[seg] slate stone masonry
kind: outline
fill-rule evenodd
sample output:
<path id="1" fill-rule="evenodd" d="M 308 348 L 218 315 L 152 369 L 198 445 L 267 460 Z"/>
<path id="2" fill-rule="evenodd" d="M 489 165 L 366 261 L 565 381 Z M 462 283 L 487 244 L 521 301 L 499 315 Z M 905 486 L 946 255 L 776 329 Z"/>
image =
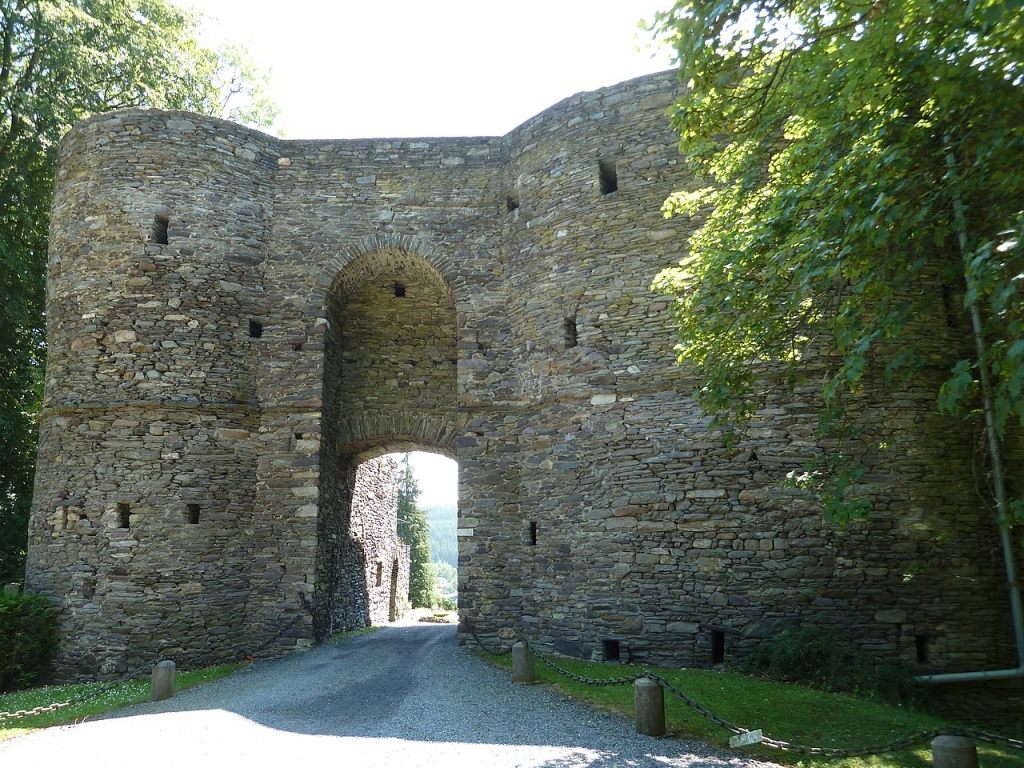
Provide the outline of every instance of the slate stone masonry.
<path id="1" fill-rule="evenodd" d="M 770 390 L 765 406 L 732 442 L 711 427 L 691 395 L 698 382 L 675 362 L 669 300 L 649 290 L 656 273 L 678 262 L 699 219 L 662 219 L 659 206 L 671 191 L 695 186 L 666 119 L 679 85 L 669 72 L 569 97 L 502 137 L 286 141 L 212 118 L 183 113 L 135 110 L 93 117 L 76 126 L 61 144 L 55 187 L 48 282 L 49 357 L 28 563 L 28 586 L 60 600 L 65 638 L 60 664 L 64 673 L 112 672 L 159 652 L 187 665 L 221 659 L 240 647 L 259 645 L 298 617 L 279 652 L 394 612 L 390 574 L 407 585 L 408 571 L 393 535 L 385 464 L 373 464 L 371 490 L 361 489 L 356 469 L 392 450 L 429 449 L 459 460 L 459 613 L 478 633 L 498 643 L 523 632 L 541 647 L 586 657 L 697 665 L 734 661 L 784 626 L 801 621 L 842 628 L 862 647 L 933 672 L 1014 666 L 1007 593 L 993 516 L 973 482 L 973 436 L 951 432 L 927 385 L 893 394 L 872 378 L 848 403 L 861 431 L 855 448 L 870 468 L 860 487 L 876 508 L 870 522 L 833 527 L 807 499 L 779 487 L 784 476 L 830 445 L 816 437 L 820 361 L 808 360 L 806 381 Z M 936 381 L 963 339 L 942 320 L 931 326 Z"/>

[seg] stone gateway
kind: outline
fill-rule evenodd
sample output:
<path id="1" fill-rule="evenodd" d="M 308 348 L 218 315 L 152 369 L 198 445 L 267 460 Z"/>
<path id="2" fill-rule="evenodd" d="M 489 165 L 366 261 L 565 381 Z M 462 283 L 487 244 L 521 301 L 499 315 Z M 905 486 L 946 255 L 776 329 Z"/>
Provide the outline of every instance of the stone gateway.
<path id="1" fill-rule="evenodd" d="M 398 613 L 409 566 L 395 536 L 387 452 L 421 449 L 459 461 L 459 587 L 462 624 L 496 644 L 523 634 L 543 648 L 584 657 L 705 666 L 737 659 L 788 623 L 808 622 L 847 630 L 861 647 L 930 671 L 969 671 L 1015 665 L 1007 592 L 994 516 L 976 490 L 972 439 L 935 414 L 933 388 L 893 392 L 869 383 L 848 405 L 858 421 L 857 451 L 869 470 L 860 481 L 875 510 L 870 522 L 831 527 L 808 499 L 782 489 L 779 481 L 826 447 L 816 435 L 819 375 L 809 360 L 807 381 L 768 391 L 764 408 L 731 441 L 710 426 L 691 395 L 698 382 L 674 361 L 675 334 L 668 299 L 649 290 L 655 274 L 680 260 L 696 220 L 662 218 L 660 204 L 672 191 L 694 186 L 666 116 L 679 88 L 674 73 L 662 73 L 564 100 L 501 138 L 288 141 L 194 113 L 134 110 L 95 116 L 74 127 L 59 147 L 48 271 L 48 367 L 28 561 L 28 587 L 60 601 L 64 634 L 62 674 L 109 674 L 162 654 L 185 666 L 214 662 L 265 644 L 278 652 Z M 958 343 L 944 321 L 934 324 L 937 378 Z M 1020 686 L 1009 681 L 999 693 L 1020 711 Z"/>

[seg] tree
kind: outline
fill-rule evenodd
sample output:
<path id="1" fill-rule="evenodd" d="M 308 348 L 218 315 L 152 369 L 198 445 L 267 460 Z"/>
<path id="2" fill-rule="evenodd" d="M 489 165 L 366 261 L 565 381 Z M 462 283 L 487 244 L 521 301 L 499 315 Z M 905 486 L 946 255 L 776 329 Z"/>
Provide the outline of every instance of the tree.
<path id="1" fill-rule="evenodd" d="M 432 608 L 436 601 L 434 572 L 430 554 L 429 527 L 425 513 L 417 505 L 419 489 L 410 464 L 409 454 L 404 454 L 398 488 L 398 534 L 400 539 L 410 546 L 409 600 L 414 608 Z"/>
<path id="2" fill-rule="evenodd" d="M 44 287 L 49 212 L 54 163 L 59 139 L 73 124 L 93 113 L 138 106 L 183 109 L 211 114 L 234 110 L 230 116 L 250 121 L 273 119 L 274 113 L 240 50 L 221 53 L 199 46 L 195 40 L 197 18 L 163 0 L 0 0 L 0 365 L 0 578 L 15 578 L 22 568 L 36 452 L 35 416 L 40 406 L 45 354 Z M 244 103 L 226 106 L 221 88 L 233 82 Z"/>
<path id="3" fill-rule="evenodd" d="M 705 383 L 698 394 L 704 407 L 726 422 L 741 422 L 757 405 L 760 368 L 749 361 L 770 361 L 789 375 L 797 375 L 807 346 L 830 338 L 839 357 L 822 393 L 829 406 L 839 406 L 842 392 L 858 386 L 868 365 L 880 365 L 891 380 L 904 381 L 918 373 L 926 360 L 909 329 L 941 297 L 916 289 L 923 276 L 936 277 L 962 295 L 965 312 L 977 321 L 975 354 L 951 363 L 952 373 L 941 392 L 940 405 L 952 414 L 978 405 L 983 375 L 988 378 L 993 434 L 1001 441 L 1009 424 L 1024 423 L 1024 238 L 1024 41 L 1021 0 L 713 0 L 682 2 L 657 18 L 655 26 L 678 50 L 682 80 L 691 86 L 672 113 L 684 154 L 706 186 L 673 194 L 665 204 L 665 215 L 708 213 L 684 262 L 659 276 L 657 288 L 674 296 L 680 331 L 679 359 L 694 365 Z"/>
<path id="4" fill-rule="evenodd" d="M 707 186 L 674 194 L 665 204 L 665 215 L 707 214 L 682 265 L 660 275 L 655 287 L 675 298 L 680 360 L 694 366 L 704 384 L 697 395 L 705 408 L 726 423 L 739 424 L 756 406 L 765 363 L 789 377 L 796 376 L 811 345 L 830 344 L 835 361 L 822 390 L 828 419 L 842 410 L 842 394 L 859 388 L 869 368 L 904 384 L 922 373 L 926 360 L 917 330 L 941 295 L 920 288 L 936 280 L 957 297 L 970 344 L 948 359 L 949 377 L 936 394 L 940 409 L 954 416 L 968 411 L 984 419 L 995 514 L 1000 528 L 1022 660 L 1021 609 L 1009 528 L 1024 519 L 1024 502 L 1007 497 L 1001 458 L 1008 431 L 1024 425 L 1024 105 L 1024 20 L 1022 0 L 689 0 L 658 16 L 653 27 L 678 51 L 682 81 L 690 86 L 672 113 L 684 156 Z M 845 503 L 856 468 L 840 464 L 836 473 L 810 473 L 831 501 L 825 508 L 840 520 L 866 513 L 865 505 Z"/>

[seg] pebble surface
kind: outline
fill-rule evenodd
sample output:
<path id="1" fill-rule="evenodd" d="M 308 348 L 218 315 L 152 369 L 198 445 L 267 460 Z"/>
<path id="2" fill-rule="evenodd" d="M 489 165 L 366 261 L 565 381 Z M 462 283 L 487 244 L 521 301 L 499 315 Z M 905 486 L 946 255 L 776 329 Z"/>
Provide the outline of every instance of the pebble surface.
<path id="1" fill-rule="evenodd" d="M 0 764 L 31 768 L 64 764 L 70 759 L 81 768 L 134 765 L 175 768 L 215 765 L 278 766 L 315 761 L 338 766 L 398 766 L 402 768 L 456 766 L 573 768 L 731 766 L 747 768 L 764 764 L 693 742 L 638 736 L 628 719 L 594 711 L 551 692 L 545 685 L 513 685 L 508 673 L 456 645 L 455 626 L 405 623 L 274 661 L 259 663 L 228 678 L 182 692 L 172 699 L 122 710 L 105 718 L 65 727 L 48 729 L 0 743 Z"/>

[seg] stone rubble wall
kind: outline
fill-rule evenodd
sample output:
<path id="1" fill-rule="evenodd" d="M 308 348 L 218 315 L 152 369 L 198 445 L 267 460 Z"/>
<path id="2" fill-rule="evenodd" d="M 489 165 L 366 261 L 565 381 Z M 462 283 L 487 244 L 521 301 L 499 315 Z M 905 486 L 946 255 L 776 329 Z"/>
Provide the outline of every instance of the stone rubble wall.
<path id="1" fill-rule="evenodd" d="M 629 658 L 698 666 L 733 662 L 787 625 L 806 621 L 846 632 L 862 647 L 929 673 L 1015 666 L 1006 585 L 990 503 L 976 492 L 976 453 L 971 424 L 959 430 L 935 413 L 934 388 L 964 343 L 963 328 L 948 321 L 940 284 L 921 283 L 935 295 L 936 315 L 923 326 L 935 380 L 893 393 L 874 370 L 847 404 L 861 435 L 846 447 L 869 467 L 859 486 L 876 508 L 869 522 L 830 526 L 807 498 L 781 487 L 787 474 L 836 445 L 816 435 L 825 355 L 808 357 L 804 378 L 790 391 L 767 380 L 765 406 L 730 439 L 712 427 L 692 396 L 698 381 L 674 361 L 675 332 L 668 299 L 649 290 L 657 272 L 678 262 L 700 217 L 663 219 L 659 207 L 671 191 L 696 187 L 666 118 L 679 84 L 666 72 L 565 99 L 502 138 L 285 141 L 210 118 L 154 110 L 94 117 L 77 126 L 62 143 L 54 198 L 48 296 L 50 355 L 29 555 L 29 586 L 63 601 L 66 668 L 106 670 L 158 650 L 202 661 L 296 622 L 275 647 L 283 650 L 390 613 L 391 533 L 358 539 L 378 518 L 355 508 L 360 467 L 391 451 L 431 449 L 459 460 L 459 598 L 462 621 L 496 642 L 523 633 L 546 649 L 589 658 Z M 154 221 L 168 219 L 168 245 L 155 243 Z M 119 503 L 130 507 L 130 526 L 120 529 Z M 390 504 L 379 477 L 371 495 Z"/>

